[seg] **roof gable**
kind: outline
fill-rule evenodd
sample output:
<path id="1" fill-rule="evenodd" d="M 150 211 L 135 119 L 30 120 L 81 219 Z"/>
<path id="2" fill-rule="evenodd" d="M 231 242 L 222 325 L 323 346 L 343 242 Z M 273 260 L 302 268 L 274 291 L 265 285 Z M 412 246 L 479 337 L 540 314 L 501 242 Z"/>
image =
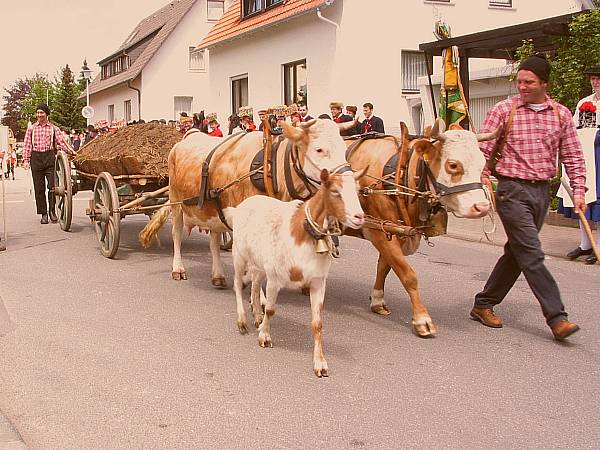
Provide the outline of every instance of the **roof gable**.
<path id="1" fill-rule="evenodd" d="M 173 0 L 162 8 L 140 21 L 117 50 L 97 63 L 103 65 L 120 56 L 126 54 L 131 50 L 137 56 L 130 62 L 130 66 L 125 70 L 108 78 L 102 79 L 100 73 L 90 84 L 90 94 L 94 94 L 109 88 L 132 80 L 137 77 L 194 4 L 198 0 Z"/>
<path id="2" fill-rule="evenodd" d="M 331 3 L 326 0 L 288 0 L 269 8 L 262 12 L 243 19 L 242 18 L 241 0 L 236 0 L 215 25 L 198 46 L 199 49 L 208 48 L 223 44 L 246 35 L 277 24 L 313 10 L 319 7 Z"/>

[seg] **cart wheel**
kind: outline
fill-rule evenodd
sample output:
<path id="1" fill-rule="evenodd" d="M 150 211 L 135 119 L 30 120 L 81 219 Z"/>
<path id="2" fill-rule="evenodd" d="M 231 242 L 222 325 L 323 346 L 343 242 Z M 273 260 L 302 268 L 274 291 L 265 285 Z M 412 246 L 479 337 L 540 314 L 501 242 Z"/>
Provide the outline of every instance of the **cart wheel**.
<path id="1" fill-rule="evenodd" d="M 222 243 L 220 246 L 221 250 L 227 251 L 231 251 L 232 247 L 233 240 L 233 236 L 231 232 L 224 232 L 222 233 L 221 234 Z"/>
<path id="2" fill-rule="evenodd" d="M 120 235 L 120 214 L 119 209 L 120 205 L 116 187 L 113 177 L 107 172 L 102 172 L 96 180 L 94 188 L 94 209 L 99 212 L 93 218 L 96 231 L 101 247 L 102 255 L 108 258 L 113 258 L 118 250 Z"/>
<path id="3" fill-rule="evenodd" d="M 63 152 L 59 152 L 56 157 L 55 164 L 55 185 L 54 189 L 55 203 L 55 210 L 60 228 L 64 231 L 69 231 L 72 220 L 72 185 L 70 165 L 67 155 Z"/>

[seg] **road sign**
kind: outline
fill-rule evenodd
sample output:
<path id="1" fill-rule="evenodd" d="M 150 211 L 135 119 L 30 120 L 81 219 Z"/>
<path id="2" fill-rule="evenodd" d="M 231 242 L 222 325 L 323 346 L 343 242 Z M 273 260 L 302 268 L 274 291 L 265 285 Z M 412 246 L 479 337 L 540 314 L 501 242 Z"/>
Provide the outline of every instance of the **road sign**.
<path id="1" fill-rule="evenodd" d="M 88 106 L 83 107 L 81 112 L 83 117 L 87 119 L 89 119 L 93 118 L 94 114 L 94 110 L 93 107 L 88 105 Z"/>

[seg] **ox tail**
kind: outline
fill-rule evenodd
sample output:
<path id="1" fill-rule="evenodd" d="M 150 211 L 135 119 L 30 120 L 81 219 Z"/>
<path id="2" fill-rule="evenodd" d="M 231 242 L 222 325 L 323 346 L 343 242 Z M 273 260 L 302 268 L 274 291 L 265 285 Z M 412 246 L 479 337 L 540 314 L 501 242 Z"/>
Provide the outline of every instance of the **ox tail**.
<path id="1" fill-rule="evenodd" d="M 140 242 L 144 248 L 148 248 L 152 240 L 157 234 L 167 221 L 171 211 L 171 206 L 164 206 L 155 212 L 149 222 L 139 234 L 138 238 Z"/>

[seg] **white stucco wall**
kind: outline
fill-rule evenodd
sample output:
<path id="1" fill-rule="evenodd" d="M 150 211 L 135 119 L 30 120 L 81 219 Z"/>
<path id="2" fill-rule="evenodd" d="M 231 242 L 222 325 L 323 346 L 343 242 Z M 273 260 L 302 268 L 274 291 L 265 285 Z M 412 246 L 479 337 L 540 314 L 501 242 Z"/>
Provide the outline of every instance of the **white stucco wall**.
<path id="1" fill-rule="evenodd" d="M 124 118 L 124 101 L 131 100 L 131 110 L 132 120 L 138 120 L 138 92 L 129 88 L 124 84 L 122 84 L 95 94 L 90 97 L 90 103 L 94 110 L 94 116 L 91 120 L 92 125 L 100 120 L 108 120 L 108 105 L 114 105 L 114 117 L 118 120 Z M 139 89 L 139 84 L 138 80 L 134 80 L 131 85 Z"/>
<path id="2" fill-rule="evenodd" d="M 249 103 L 254 109 L 283 103 L 283 64 L 303 59 L 307 60 L 308 82 L 308 101 L 311 114 L 329 113 L 328 103 L 334 99 L 360 107 L 367 100 L 375 104 L 375 114 L 385 119 L 386 131 L 397 132 L 399 120 L 410 121 L 409 105 L 401 90 L 401 49 L 417 50 L 420 43 L 434 41 L 433 26 L 437 15 L 441 15 L 451 27 L 453 36 L 559 15 L 577 10 L 575 1 L 551 2 L 544 0 L 513 0 L 513 8 L 489 7 L 489 0 L 456 0 L 449 4 L 420 0 L 372 0 L 367 4 L 361 0 L 337 0 L 332 6 L 323 8 L 323 15 L 339 24 L 339 29 L 318 19 L 314 12 L 216 47 L 211 49 L 210 94 L 209 108 L 218 112 L 222 124 L 231 112 L 231 77 L 248 74 Z M 503 61 L 473 60 L 470 67 L 474 71 L 504 63 Z M 434 72 L 439 72 L 439 62 L 436 57 Z"/>
<path id="3" fill-rule="evenodd" d="M 143 70 L 142 77 L 142 115 L 145 120 L 160 119 L 179 119 L 174 114 L 174 96 L 186 96 L 193 97 L 192 112 L 197 112 L 202 109 L 208 94 L 208 54 L 205 54 L 205 71 L 189 71 L 189 47 L 195 47 L 202 38 L 214 26 L 215 22 L 207 20 L 207 7 L 206 0 L 198 0 L 186 15 Z"/>

